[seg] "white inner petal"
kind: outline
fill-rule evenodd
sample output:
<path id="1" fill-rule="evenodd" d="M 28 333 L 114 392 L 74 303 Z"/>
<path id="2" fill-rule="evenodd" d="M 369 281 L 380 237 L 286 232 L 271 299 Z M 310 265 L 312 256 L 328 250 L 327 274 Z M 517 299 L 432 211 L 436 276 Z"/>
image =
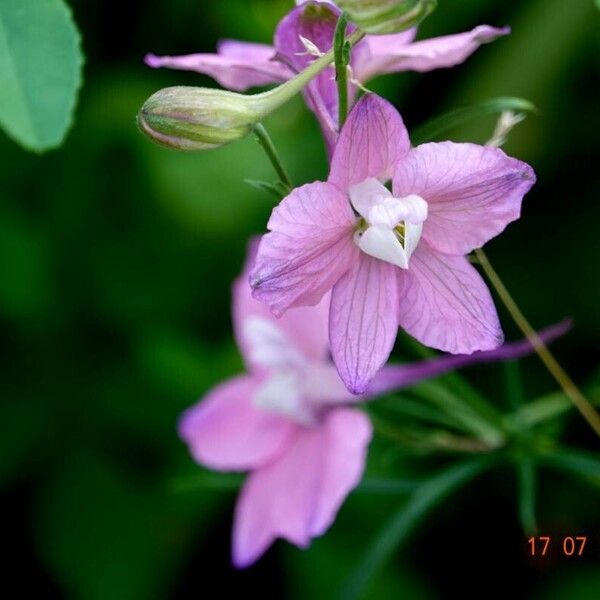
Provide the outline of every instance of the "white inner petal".
<path id="1" fill-rule="evenodd" d="M 243 325 L 243 335 L 249 347 L 250 359 L 253 364 L 265 368 L 268 373 L 267 379 L 258 389 L 253 399 L 253 403 L 257 408 L 282 415 L 289 420 L 307 426 L 315 422 L 316 414 L 306 396 L 304 375 L 311 367 L 309 361 L 294 344 L 285 331 L 280 328 L 277 323 L 261 316 L 253 315 L 245 319 Z"/>
<path id="2" fill-rule="evenodd" d="M 299 373 L 289 370 L 274 371 L 267 380 L 256 391 L 253 401 L 257 408 L 282 415 L 288 419 L 301 425 L 310 425 L 314 423 L 315 416 L 303 398 L 302 387 Z"/>
<path id="3" fill-rule="evenodd" d="M 410 258 L 417 247 L 421 237 L 424 223 L 428 214 L 428 206 L 426 201 L 418 195 L 411 195 L 396 199 L 378 179 L 370 178 L 350 188 L 349 195 L 353 207 L 363 218 L 366 225 L 355 234 L 355 242 L 363 252 L 378 259 L 383 260 L 404 269 L 408 268 Z"/>
<path id="4" fill-rule="evenodd" d="M 251 362 L 268 369 L 282 369 L 303 364 L 305 361 L 302 355 L 282 329 L 275 323 L 264 317 L 253 315 L 245 319 L 243 325 L 243 334 L 249 348 Z"/>
<path id="5" fill-rule="evenodd" d="M 400 267 L 404 269 L 408 268 L 408 264 L 409 256 L 397 236 L 393 230 L 379 225 L 374 225 L 366 229 L 362 234 L 358 233 L 355 236 L 355 240 L 362 251 L 369 255 Z"/>

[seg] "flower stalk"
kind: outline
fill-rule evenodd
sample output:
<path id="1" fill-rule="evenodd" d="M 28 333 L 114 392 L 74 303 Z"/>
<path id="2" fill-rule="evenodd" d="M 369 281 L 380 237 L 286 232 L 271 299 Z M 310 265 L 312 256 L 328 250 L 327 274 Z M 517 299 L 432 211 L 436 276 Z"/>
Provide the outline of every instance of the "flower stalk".
<path id="1" fill-rule="evenodd" d="M 595 409 L 555 358 L 546 345 L 529 323 L 494 269 L 483 250 L 477 248 L 475 252 L 480 264 L 494 288 L 516 324 L 531 343 L 536 352 L 550 373 L 568 396 L 584 418 L 600 438 L 600 416 Z"/>
<path id="2" fill-rule="evenodd" d="M 281 183 L 285 186 L 287 192 L 291 191 L 294 187 L 290 177 L 267 130 L 261 123 L 257 123 L 253 130 L 258 142 L 264 150 L 266 154 L 277 174 Z"/>
<path id="3" fill-rule="evenodd" d="M 348 111 L 348 91 L 347 74 L 351 48 L 346 44 L 345 35 L 348 21 L 346 13 L 343 11 L 339 18 L 336 28 L 334 38 L 334 52 L 338 98 L 338 129 L 341 131 L 346 119 Z"/>

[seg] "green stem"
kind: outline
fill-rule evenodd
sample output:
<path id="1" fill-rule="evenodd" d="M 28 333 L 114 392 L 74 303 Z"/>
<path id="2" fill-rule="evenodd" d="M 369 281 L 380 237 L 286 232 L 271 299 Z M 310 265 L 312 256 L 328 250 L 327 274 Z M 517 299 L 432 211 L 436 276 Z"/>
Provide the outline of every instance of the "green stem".
<path id="1" fill-rule="evenodd" d="M 342 12 L 336 26 L 334 38 L 334 52 L 336 77 L 338 96 L 338 114 L 339 130 L 341 131 L 346 119 L 348 111 L 348 95 L 347 70 L 349 59 L 347 55 L 345 35 L 348 21 L 346 13 Z"/>
<path id="2" fill-rule="evenodd" d="M 502 281 L 493 268 L 483 250 L 479 249 L 474 251 L 483 269 L 514 321 L 530 342 L 547 369 L 564 391 L 594 431 L 600 436 L 600 417 L 598 413 L 558 362 L 538 335 L 528 322 Z"/>
<path id="3" fill-rule="evenodd" d="M 334 47 L 313 62 L 305 69 L 293 78 L 271 90 L 258 94 L 249 97 L 253 103 L 254 108 L 261 117 L 266 116 L 292 98 L 299 92 L 315 77 L 335 60 L 335 54 Z M 348 36 L 345 42 L 351 48 L 361 40 L 365 35 L 362 31 L 357 30 Z"/>
<path id="4" fill-rule="evenodd" d="M 254 127 L 254 132 L 260 145 L 261 145 L 274 168 L 281 182 L 289 192 L 294 188 L 293 184 L 271 138 L 266 129 L 261 123 L 257 123 Z"/>

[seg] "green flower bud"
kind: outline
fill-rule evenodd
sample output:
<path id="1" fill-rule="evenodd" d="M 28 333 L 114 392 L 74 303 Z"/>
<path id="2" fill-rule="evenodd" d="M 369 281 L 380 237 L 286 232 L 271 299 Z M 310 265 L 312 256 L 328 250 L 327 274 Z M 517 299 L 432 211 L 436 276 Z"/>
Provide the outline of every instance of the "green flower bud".
<path id="1" fill-rule="evenodd" d="M 144 104 L 138 114 L 138 124 L 141 131 L 159 144 L 181 150 L 200 150 L 212 148 L 246 137 L 261 117 L 253 97 L 217 89 L 178 86 L 162 89 L 150 97 Z"/>
<path id="2" fill-rule="evenodd" d="M 337 5 L 348 13 L 349 17 L 360 29 L 369 34 L 387 34 L 400 32 L 415 26 L 430 14 L 437 7 L 437 0 L 336 0 Z"/>
<path id="3" fill-rule="evenodd" d="M 180 86 L 162 89 L 150 97 L 144 104 L 138 114 L 138 126 L 143 133 L 159 144 L 181 150 L 202 150 L 217 147 L 243 138 L 249 134 L 258 122 L 292 98 L 333 61 L 334 53 L 332 49 L 309 65 L 306 69 L 285 83 L 267 92 L 251 95 L 247 95 L 216 89 Z M 364 35 L 358 30 L 349 36 L 348 43 L 354 44 Z"/>

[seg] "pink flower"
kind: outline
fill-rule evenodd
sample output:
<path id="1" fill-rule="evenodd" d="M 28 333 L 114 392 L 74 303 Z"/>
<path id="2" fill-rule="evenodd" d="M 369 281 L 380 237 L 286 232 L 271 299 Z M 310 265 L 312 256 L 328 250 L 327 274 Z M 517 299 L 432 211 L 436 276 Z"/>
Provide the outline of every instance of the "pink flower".
<path id="1" fill-rule="evenodd" d="M 231 379 L 216 387 L 183 415 L 178 430 L 198 464 L 221 471 L 250 471 L 237 504 L 233 534 L 233 561 L 239 567 L 246 567 L 259 558 L 277 537 L 281 537 L 301 547 L 306 547 L 312 538 L 326 532 L 348 493 L 356 486 L 363 474 L 366 454 L 371 436 L 371 426 L 366 416 L 357 409 L 345 406 L 409 386 L 451 370 L 472 364 L 516 359 L 532 352 L 531 343 L 524 341 L 507 344 L 496 350 L 465 356 L 442 356 L 426 361 L 402 365 L 392 365 L 381 370 L 362 397 L 349 395 L 328 357 L 327 329 L 328 301 L 327 296 L 315 307 L 294 308 L 277 320 L 263 304 L 252 299 L 247 281 L 249 265 L 256 251 L 253 246 L 244 275 L 234 284 L 234 322 L 236 337 L 247 366 L 247 373 Z M 563 322 L 539 333 L 546 343 L 566 332 L 571 323 Z"/>
<path id="2" fill-rule="evenodd" d="M 328 182 L 316 182 L 296 189 L 275 208 L 268 223 L 269 233 L 262 238 L 251 280 L 255 298 L 268 304 L 276 316 L 293 307 L 318 304 L 331 290 L 329 333 L 331 352 L 341 378 L 351 392 L 361 394 L 391 353 L 398 325 L 425 345 L 455 354 L 495 348 L 502 343 L 503 336 L 492 298 L 483 280 L 464 255 L 486 243 L 520 215 L 521 200 L 536 179 L 529 165 L 509 157 L 499 149 L 464 143 L 428 143 L 411 149 L 407 131 L 398 112 L 386 101 L 369 93 L 357 103 L 342 131 L 334 152 Z M 393 193 L 382 184 L 393 178 Z"/>
<path id="3" fill-rule="evenodd" d="M 311 2 L 297 2 L 298 6 L 282 19 L 276 30 L 273 46 L 229 40 L 222 41 L 218 46 L 216 54 L 202 53 L 176 57 L 147 55 L 146 62 L 150 67 L 167 67 L 198 72 L 211 76 L 228 89 L 243 91 L 251 87 L 283 82 L 305 68 L 315 58 L 310 51 L 328 52 L 332 45 L 333 36 L 340 10 L 331 2 Z M 424 71 L 455 66 L 463 62 L 481 45 L 508 34 L 510 29 L 481 25 L 468 32 L 415 42 L 416 28 L 397 34 L 375 36 L 371 34 L 354 47 L 351 64 L 352 80 L 350 90 L 352 100 L 357 89 L 356 82 L 365 83 L 378 75 L 407 71 Z M 305 95 L 308 106 L 317 116 L 331 150 L 337 138 L 337 93 L 333 68 L 328 68 L 306 88 Z"/>
<path id="4" fill-rule="evenodd" d="M 250 471 L 237 504 L 233 534 L 233 561 L 236 566 L 245 567 L 257 560 L 276 538 L 280 537 L 305 548 L 312 538 L 322 534 L 331 525 L 342 502 L 362 477 L 371 431 L 369 420 L 361 411 L 342 405 L 357 399 L 349 394 L 328 358 L 327 328 L 328 298 L 315 307 L 293 309 L 280 319 L 275 319 L 264 305 L 251 298 L 247 271 L 234 285 L 234 321 L 236 337 L 244 357 L 248 372 L 225 382 L 210 391 L 202 401 L 184 414 L 179 427 L 180 435 L 187 443 L 195 460 L 206 467 L 224 471 Z"/>

